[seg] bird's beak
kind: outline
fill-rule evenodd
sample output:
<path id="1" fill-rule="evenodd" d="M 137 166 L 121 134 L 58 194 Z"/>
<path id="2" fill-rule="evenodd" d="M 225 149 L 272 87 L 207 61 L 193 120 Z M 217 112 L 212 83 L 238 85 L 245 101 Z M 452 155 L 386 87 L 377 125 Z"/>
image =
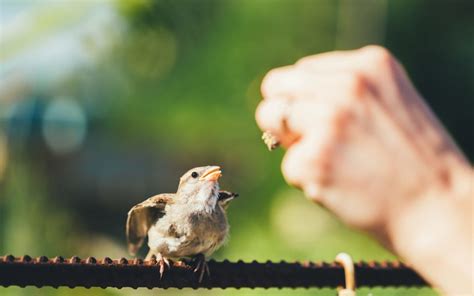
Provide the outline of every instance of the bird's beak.
<path id="1" fill-rule="evenodd" d="M 213 167 L 212 167 L 208 170 L 201 176 L 199 180 L 213 181 L 217 181 L 222 175 L 222 172 L 220 167 L 219 166 L 215 166 Z"/>

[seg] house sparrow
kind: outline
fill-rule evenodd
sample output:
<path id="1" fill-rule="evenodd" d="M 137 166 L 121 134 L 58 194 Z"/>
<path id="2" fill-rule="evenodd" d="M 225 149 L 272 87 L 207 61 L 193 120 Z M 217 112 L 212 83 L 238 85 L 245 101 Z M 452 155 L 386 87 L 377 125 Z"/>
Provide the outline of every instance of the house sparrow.
<path id="1" fill-rule="evenodd" d="M 181 176 L 177 192 L 160 194 L 149 198 L 143 202 L 132 207 L 128 214 L 126 225 L 126 230 L 129 252 L 134 256 L 143 243 L 144 239 L 148 235 L 149 252 L 145 260 L 150 260 L 154 254 L 160 266 L 160 277 L 162 277 L 166 266 L 170 266 L 168 258 L 194 258 L 197 262 L 195 272 L 199 272 L 199 282 L 201 282 L 205 272 L 209 275 L 209 270 L 204 257 L 210 255 L 224 243 L 228 235 L 229 227 L 226 215 L 226 210 L 230 201 L 239 195 L 233 193 L 219 190 L 218 179 L 223 175 L 219 166 L 205 166 L 192 169 Z"/>

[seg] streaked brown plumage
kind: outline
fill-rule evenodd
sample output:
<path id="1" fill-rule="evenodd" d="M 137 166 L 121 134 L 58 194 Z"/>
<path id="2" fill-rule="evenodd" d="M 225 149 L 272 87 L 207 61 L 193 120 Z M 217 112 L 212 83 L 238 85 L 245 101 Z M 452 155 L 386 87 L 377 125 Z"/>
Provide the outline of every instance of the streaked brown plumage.
<path id="1" fill-rule="evenodd" d="M 126 226 L 129 252 L 134 255 L 143 244 L 144 240 L 148 235 L 148 245 L 150 249 L 146 259 L 155 254 L 160 264 L 160 273 L 163 274 L 165 265 L 169 265 L 167 258 L 197 257 L 199 260 L 197 269 L 201 271 L 200 278 L 201 282 L 204 273 L 208 270 L 204 260 L 224 243 L 228 235 L 229 227 L 226 216 L 226 209 L 229 203 L 237 194 L 219 190 L 218 178 L 222 175 L 219 166 L 208 166 L 191 169 L 181 177 L 177 193 L 165 193 L 154 196 L 135 206 L 129 211 Z"/>

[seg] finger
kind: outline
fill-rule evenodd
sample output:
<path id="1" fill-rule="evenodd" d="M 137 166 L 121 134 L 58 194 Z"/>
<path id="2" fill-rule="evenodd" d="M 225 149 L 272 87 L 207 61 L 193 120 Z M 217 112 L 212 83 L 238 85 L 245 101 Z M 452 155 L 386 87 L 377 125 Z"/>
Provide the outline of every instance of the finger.
<path id="1" fill-rule="evenodd" d="M 257 123 L 263 131 L 268 131 L 278 138 L 281 145 L 287 147 L 294 143 L 300 136 L 307 135 L 317 135 L 320 128 L 324 131 L 334 130 L 340 128 L 339 119 L 345 112 L 344 100 L 339 100 L 335 99 L 331 101 L 302 99 L 294 100 L 289 100 L 281 98 L 275 99 L 262 101 L 257 108 L 256 117 Z"/>
<path id="2" fill-rule="evenodd" d="M 286 125 L 289 130 L 302 134 L 314 136 L 314 135 L 318 136 L 322 132 L 328 131 L 333 129 L 334 121 L 341 109 L 342 101 L 334 100 L 310 100 L 300 99 L 302 100 L 297 100 L 291 103 L 288 108 L 289 111 L 286 115 Z"/>
<path id="3" fill-rule="evenodd" d="M 369 45 L 359 49 L 343 51 L 335 51 L 323 53 L 305 57 L 302 58 L 295 63 L 295 68 L 302 70 L 308 70 L 314 72 L 321 72 L 328 73 L 344 71 L 355 71 L 366 70 L 372 68 L 376 68 L 375 74 L 380 72 L 380 67 L 393 62 L 398 64 L 392 54 L 386 49 L 377 45 Z"/>
<path id="4" fill-rule="evenodd" d="M 276 134 L 284 133 L 286 129 L 296 132 L 304 132 L 312 129 L 315 124 L 320 125 L 322 120 L 326 120 L 334 116 L 339 111 L 345 108 L 350 102 L 347 95 L 348 91 L 340 87 L 342 79 L 336 78 L 339 83 L 329 83 L 325 85 L 318 86 L 319 83 L 315 83 L 320 93 L 304 93 L 298 94 L 297 99 L 290 100 L 285 97 L 274 97 L 269 100 L 263 100 L 258 106 L 256 112 L 256 117 L 257 123 L 263 131 L 267 130 Z"/>
<path id="5" fill-rule="evenodd" d="M 283 124 L 287 117 L 290 111 L 290 105 L 288 99 L 281 97 L 275 97 L 271 100 L 265 100 L 261 102 L 258 106 L 256 110 L 256 120 L 258 124 L 262 131 L 269 131 L 276 135 L 282 134 L 284 128 Z"/>
<path id="6" fill-rule="evenodd" d="M 285 97 L 289 99 L 293 98 L 295 94 L 295 91 L 305 89 L 307 85 L 306 83 L 306 79 L 303 72 L 297 70 L 292 66 L 287 66 L 285 67 L 277 68 L 270 71 L 266 74 L 262 81 L 261 86 L 261 92 L 264 99 L 272 99 L 280 97 Z"/>
<path id="7" fill-rule="evenodd" d="M 302 58 L 295 63 L 295 68 L 308 71 L 315 72 L 331 73 L 358 69 L 359 67 L 358 50 L 351 50 L 349 51 L 335 51 L 323 53 Z"/>
<path id="8" fill-rule="evenodd" d="M 347 77 L 358 78 L 359 80 L 365 80 L 369 82 L 376 82 L 377 89 L 373 88 L 373 91 L 394 93 L 397 90 L 392 88 L 395 84 L 387 82 L 395 77 L 406 77 L 403 68 L 393 55 L 386 49 L 380 46 L 370 45 L 356 50 L 325 53 L 307 57 L 300 59 L 295 65 L 295 70 L 297 71 L 321 75 L 325 77 L 329 77 L 335 81 L 336 76 L 340 76 L 342 86 Z M 408 82 L 408 80 L 398 81 L 399 83 Z M 364 85 L 359 82 L 359 86 Z"/>
<path id="9" fill-rule="evenodd" d="M 357 95 L 360 96 L 362 91 L 367 84 L 367 78 L 363 71 L 349 70 L 329 73 L 323 72 L 310 72 L 294 68 L 281 70 L 281 68 L 270 71 L 264 79 L 261 86 L 263 95 L 265 100 L 282 99 L 286 99 L 290 101 L 298 99 L 308 99 L 313 100 L 317 99 L 332 100 L 347 100 L 349 96 Z"/>
<path id="10" fill-rule="evenodd" d="M 319 194 L 320 190 L 329 185 L 331 146 L 329 145 L 331 136 L 331 132 L 320 128 L 317 132 L 308 137 L 303 138 L 299 141 L 291 146 L 286 153 L 282 162 L 282 171 L 286 181 L 290 184 L 306 191 L 311 191 L 312 197 Z"/>
<path id="11" fill-rule="evenodd" d="M 288 123 L 288 117 L 290 113 L 290 105 L 288 99 L 282 98 L 274 98 L 276 99 L 262 101 L 257 108 L 256 113 L 256 121 L 260 128 L 265 132 L 270 132 L 275 137 L 276 137 L 280 145 L 287 147 L 291 145 L 298 138 L 300 133 L 297 130 L 289 128 Z"/>

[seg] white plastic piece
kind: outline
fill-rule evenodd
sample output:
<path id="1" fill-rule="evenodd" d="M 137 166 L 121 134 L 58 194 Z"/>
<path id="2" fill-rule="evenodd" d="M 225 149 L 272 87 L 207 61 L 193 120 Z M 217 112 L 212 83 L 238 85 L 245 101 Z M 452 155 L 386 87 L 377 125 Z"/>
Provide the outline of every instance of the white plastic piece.
<path id="1" fill-rule="evenodd" d="M 351 256 L 346 253 L 339 253 L 336 257 L 335 261 L 343 266 L 344 270 L 345 278 L 345 288 L 339 290 L 338 292 L 338 296 L 356 296 L 355 287 L 355 275 L 354 264 L 352 259 Z"/>

